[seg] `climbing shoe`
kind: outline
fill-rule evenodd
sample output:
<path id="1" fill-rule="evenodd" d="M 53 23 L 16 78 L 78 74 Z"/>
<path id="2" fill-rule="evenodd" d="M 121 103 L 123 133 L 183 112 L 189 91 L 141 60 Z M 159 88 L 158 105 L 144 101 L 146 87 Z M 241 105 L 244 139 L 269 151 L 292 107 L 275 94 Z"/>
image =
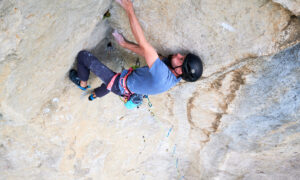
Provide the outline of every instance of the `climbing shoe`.
<path id="1" fill-rule="evenodd" d="M 89 85 L 85 87 L 80 86 L 80 78 L 79 80 L 78 74 L 76 70 L 72 69 L 71 71 L 70 69 L 69 76 L 70 80 L 75 84 L 82 90 L 85 91 L 89 88 L 91 87 Z"/>
<path id="2" fill-rule="evenodd" d="M 88 99 L 91 101 L 92 101 L 97 98 L 92 95 L 94 94 L 91 94 Z"/>

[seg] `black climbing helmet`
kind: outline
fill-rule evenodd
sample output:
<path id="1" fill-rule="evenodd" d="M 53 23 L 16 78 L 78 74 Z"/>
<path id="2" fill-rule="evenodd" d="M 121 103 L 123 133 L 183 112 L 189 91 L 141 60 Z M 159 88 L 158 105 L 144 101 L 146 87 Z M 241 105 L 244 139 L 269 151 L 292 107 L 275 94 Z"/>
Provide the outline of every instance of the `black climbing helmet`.
<path id="1" fill-rule="evenodd" d="M 197 80 L 201 77 L 203 70 L 203 65 L 201 59 L 197 56 L 193 54 L 189 53 L 186 57 L 183 63 L 182 68 L 182 73 L 181 77 L 186 81 L 193 82 Z"/>

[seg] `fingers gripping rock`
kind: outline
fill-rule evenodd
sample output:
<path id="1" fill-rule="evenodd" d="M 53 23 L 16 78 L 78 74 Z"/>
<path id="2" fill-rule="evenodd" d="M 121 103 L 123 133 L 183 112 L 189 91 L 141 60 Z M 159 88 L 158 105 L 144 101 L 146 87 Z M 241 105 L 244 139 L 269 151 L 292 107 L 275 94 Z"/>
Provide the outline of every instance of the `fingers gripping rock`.
<path id="1" fill-rule="evenodd" d="M 114 30 L 114 32 L 112 34 L 117 42 L 119 43 L 117 44 L 123 45 L 125 42 L 124 37 L 116 30 Z"/>

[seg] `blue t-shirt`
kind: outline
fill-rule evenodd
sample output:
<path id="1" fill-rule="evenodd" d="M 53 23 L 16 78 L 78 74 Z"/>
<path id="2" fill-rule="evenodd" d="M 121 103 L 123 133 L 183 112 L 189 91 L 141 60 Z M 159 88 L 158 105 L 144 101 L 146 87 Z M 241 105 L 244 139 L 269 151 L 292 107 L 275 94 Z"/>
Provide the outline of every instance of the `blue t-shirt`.
<path id="1" fill-rule="evenodd" d="M 148 66 L 146 66 L 135 69 L 128 77 L 127 82 L 127 86 L 130 91 L 134 93 L 146 95 L 150 95 L 157 94 L 164 92 L 168 90 L 175 85 L 181 80 L 181 78 L 177 78 L 169 69 L 165 63 L 158 58 L 157 58 L 150 69 Z M 121 78 L 122 78 L 127 74 L 128 70 L 124 70 L 121 74 Z M 123 95 L 124 92 L 124 88 L 119 84 L 120 90 Z"/>

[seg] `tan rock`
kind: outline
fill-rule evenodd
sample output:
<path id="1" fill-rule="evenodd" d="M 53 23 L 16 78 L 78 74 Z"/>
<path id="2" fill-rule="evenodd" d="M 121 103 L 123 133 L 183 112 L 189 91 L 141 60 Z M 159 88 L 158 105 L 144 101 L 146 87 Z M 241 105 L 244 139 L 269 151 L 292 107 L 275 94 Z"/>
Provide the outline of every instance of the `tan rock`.
<path id="1" fill-rule="evenodd" d="M 299 44 L 291 49 L 272 56 L 261 56 L 275 53 L 299 42 L 299 21 L 280 5 L 269 1 L 260 0 L 250 1 L 198 1 L 192 0 L 134 1 L 136 12 L 150 42 L 163 54 L 167 54 L 188 49 L 200 55 L 205 63 L 205 73 L 203 78 L 196 83 L 181 82 L 169 91 L 156 96 L 150 96 L 153 107 L 149 108 L 146 102 L 138 109 L 126 110 L 119 98 L 112 93 L 100 99 L 90 102 L 86 99 L 89 92 L 83 92 L 68 80 L 67 74 L 75 60 L 76 54 L 82 49 L 90 49 L 105 64 L 117 72 L 136 63 L 137 56 L 121 49 L 112 41 L 108 21 L 101 18 L 110 6 L 110 1 L 78 1 L 39 1 L 35 0 L 23 1 L 10 0 L 0 2 L 0 108 L 0 179 L 124 179 L 257 179 L 296 179 L 299 175 L 299 89 Z M 122 9 L 113 2 L 111 11 L 111 21 L 113 27 L 121 28 L 126 36 L 132 39 L 127 19 Z M 92 73 L 89 82 L 94 89 L 102 82 Z M 113 42 L 114 51 L 107 53 L 107 42 Z M 145 65 L 144 61 L 140 58 L 141 64 Z"/>
<path id="2" fill-rule="evenodd" d="M 298 0 L 272 0 L 275 2 L 280 4 L 284 7 L 288 9 L 294 14 L 297 16 L 299 16 L 300 14 L 300 1 Z"/>
<path id="3" fill-rule="evenodd" d="M 246 58 L 268 55 L 279 51 L 281 46 L 287 42 L 288 37 L 299 34 L 299 24 L 297 29 L 293 31 L 286 31 L 285 30 L 289 25 L 290 15 L 283 7 L 270 1 L 265 0 L 245 1 L 233 0 L 235 1 L 218 1 L 204 0 L 200 1 L 188 0 L 180 0 L 175 3 L 172 1 L 165 0 L 161 1 L 137 1 L 134 3 L 135 11 L 148 39 L 160 53 L 167 55 L 173 53 L 190 51 L 200 55 L 205 64 L 204 76 L 206 77 L 227 67 L 235 64 Z M 128 21 L 125 14 L 118 5 L 115 5 L 112 11 L 113 14 L 112 19 L 113 27 L 120 29 L 124 32 L 125 36 L 132 40 L 134 39 L 131 33 Z M 300 41 L 298 35 L 296 39 L 293 37 L 294 42 Z M 283 31 L 285 31 L 284 39 L 280 34 Z"/>

